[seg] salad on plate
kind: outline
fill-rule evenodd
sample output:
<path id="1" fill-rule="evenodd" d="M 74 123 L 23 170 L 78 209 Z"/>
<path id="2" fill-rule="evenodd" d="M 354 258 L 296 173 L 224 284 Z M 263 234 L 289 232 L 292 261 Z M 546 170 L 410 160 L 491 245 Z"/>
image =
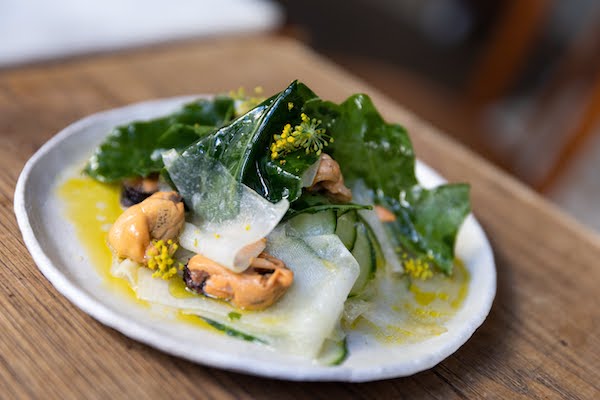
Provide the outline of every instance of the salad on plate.
<path id="1" fill-rule="evenodd" d="M 140 301 L 183 319 L 200 321 L 211 329 L 264 348 L 312 359 L 327 365 L 340 365 L 352 350 L 352 341 L 367 337 L 382 343 L 411 343 L 445 333 L 444 323 L 459 309 L 467 291 L 469 274 L 454 253 L 457 232 L 470 210 L 468 184 L 446 184 L 427 189 L 420 184 L 415 175 L 416 160 L 408 134 L 402 126 L 385 122 L 367 95 L 356 94 L 339 104 L 323 100 L 305 85 L 295 80 L 284 90 L 265 99 L 259 91 L 250 97 L 241 91 L 192 101 L 171 114 L 153 120 L 135 121 L 115 127 L 88 160 L 83 173 L 97 184 L 119 188 L 122 209 L 115 221 L 108 221 L 103 239 L 114 257 L 109 273 L 125 281 Z"/>

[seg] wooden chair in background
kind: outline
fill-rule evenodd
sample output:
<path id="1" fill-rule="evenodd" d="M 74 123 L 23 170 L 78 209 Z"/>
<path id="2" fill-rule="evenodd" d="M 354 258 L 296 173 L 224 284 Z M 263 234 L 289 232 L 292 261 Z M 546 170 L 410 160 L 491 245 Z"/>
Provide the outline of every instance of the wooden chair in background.
<path id="1" fill-rule="evenodd" d="M 593 134 L 600 134 L 600 31 L 600 7 L 596 7 L 594 12 L 581 25 L 581 31 L 570 40 L 561 59 L 556 62 L 544 83 L 531 94 L 528 100 L 533 111 L 528 113 L 525 120 L 520 122 L 522 134 L 512 147 L 495 149 L 495 141 L 484 135 L 482 144 L 502 166 L 541 192 L 548 192 L 581 152 Z M 520 75 L 540 37 L 546 21 L 551 3 L 544 0 L 532 0 L 527 2 L 511 1 L 506 8 L 473 71 L 472 78 L 467 88 L 467 101 L 470 107 L 481 111 L 507 95 Z"/>

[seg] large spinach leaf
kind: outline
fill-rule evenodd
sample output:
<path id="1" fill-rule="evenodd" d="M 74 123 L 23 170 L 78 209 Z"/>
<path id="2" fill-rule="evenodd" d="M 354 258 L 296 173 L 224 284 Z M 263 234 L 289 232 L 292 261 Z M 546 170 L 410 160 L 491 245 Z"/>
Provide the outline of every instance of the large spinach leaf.
<path id="1" fill-rule="evenodd" d="M 328 150 L 340 165 L 344 177 L 349 183 L 361 179 L 373 191 L 375 203 L 392 210 L 398 218 L 389 228 L 405 252 L 433 263 L 445 273 L 451 273 L 454 257 L 454 247 L 456 235 L 460 226 L 470 209 L 468 184 L 444 185 L 432 190 L 426 190 L 419 185 L 415 175 L 415 157 L 410 140 L 404 128 L 395 124 L 389 124 L 384 121 L 367 95 L 353 95 L 340 105 L 320 100 L 313 100 L 305 105 L 305 110 L 312 116 L 322 120 L 329 133 L 335 140 Z"/>
<path id="2" fill-rule="evenodd" d="M 273 162 L 270 158 L 269 146 L 275 134 L 280 132 L 287 123 L 298 123 L 302 107 L 305 102 L 316 98 L 315 94 L 303 84 L 293 81 L 284 91 L 272 97 L 232 122 L 195 143 L 186 149 L 185 153 L 203 154 L 208 158 L 222 164 L 236 180 L 243 183 L 271 202 L 276 202 L 286 197 L 291 202 L 300 197 L 302 190 L 302 175 L 317 160 L 315 155 L 292 159 L 283 164 Z M 176 168 L 172 171 L 177 172 Z"/>
<path id="3" fill-rule="evenodd" d="M 228 97 L 218 96 L 212 100 L 202 99 L 185 105 L 178 111 L 168 116 L 147 121 L 139 121 L 116 127 L 101 145 L 97 148 L 83 171 L 93 178 L 105 182 L 113 182 L 135 176 L 145 176 L 162 170 L 163 164 L 160 154 L 162 150 L 174 148 L 179 149 L 185 148 L 203 136 L 226 123 L 233 117 L 234 103 L 232 99 Z"/>
<path id="4" fill-rule="evenodd" d="M 416 185 L 400 194 L 400 200 L 386 197 L 377 199 L 378 203 L 394 211 L 397 217 L 397 221 L 385 224 L 389 231 L 394 232 L 396 238 L 404 249 L 409 255 L 415 255 L 422 258 L 426 261 L 431 261 L 447 274 L 452 272 L 456 236 L 461 224 L 470 210 L 469 191 L 469 184 L 448 184 L 429 190 Z"/>
<path id="5" fill-rule="evenodd" d="M 414 174 L 415 163 L 415 157 L 409 137 L 405 129 L 399 125 L 386 123 L 375 108 L 368 96 L 358 94 L 352 96 L 339 105 L 328 101 L 314 100 L 305 105 L 305 112 L 312 117 L 321 119 L 328 132 L 335 140 L 327 150 L 341 166 L 344 178 L 350 180 L 363 179 L 369 187 L 383 190 L 388 196 L 397 197 L 402 188 L 410 187 L 418 183 Z"/>

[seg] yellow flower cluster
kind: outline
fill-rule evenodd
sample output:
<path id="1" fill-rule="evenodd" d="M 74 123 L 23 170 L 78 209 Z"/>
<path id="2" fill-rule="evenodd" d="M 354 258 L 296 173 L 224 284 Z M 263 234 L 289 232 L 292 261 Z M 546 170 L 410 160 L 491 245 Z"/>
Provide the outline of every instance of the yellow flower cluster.
<path id="1" fill-rule="evenodd" d="M 406 273 L 413 278 L 417 279 L 426 280 L 433 277 L 433 272 L 429 263 L 421 259 L 410 258 L 406 258 L 403 263 L 404 268 Z"/>
<path id="2" fill-rule="evenodd" d="M 247 95 L 243 87 L 238 88 L 238 90 L 232 90 L 228 93 L 230 97 L 235 100 L 235 116 L 238 117 L 246 113 L 261 103 L 267 98 L 260 96 L 263 94 L 263 90 L 261 86 L 254 88 L 254 96 Z"/>
<path id="3" fill-rule="evenodd" d="M 333 143 L 334 139 L 327 135 L 324 128 L 319 128 L 321 121 L 314 118 L 309 118 L 305 113 L 301 113 L 301 117 L 302 123 L 293 127 L 289 123 L 284 126 L 281 134 L 275 134 L 270 148 L 272 161 L 278 159 L 297 150 L 304 149 L 306 154 L 313 152 L 317 155 L 320 155 L 324 147 L 328 146 L 329 143 Z M 281 160 L 282 165 L 285 160 Z"/>
<path id="4" fill-rule="evenodd" d="M 173 256 L 178 248 L 178 244 L 174 243 L 172 240 L 168 240 L 165 244 L 164 240 L 152 241 L 152 247 L 147 251 L 146 255 L 148 259 L 147 265 L 151 270 L 155 271 L 152 276 L 161 278 L 167 280 L 176 275 L 178 271 L 183 269 L 183 264 L 176 262 Z"/>

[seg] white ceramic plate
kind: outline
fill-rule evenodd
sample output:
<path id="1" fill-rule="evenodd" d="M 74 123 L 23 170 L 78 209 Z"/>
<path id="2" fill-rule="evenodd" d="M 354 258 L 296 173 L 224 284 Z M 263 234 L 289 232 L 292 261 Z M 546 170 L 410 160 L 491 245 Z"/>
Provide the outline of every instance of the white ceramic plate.
<path id="1" fill-rule="evenodd" d="M 464 262 L 471 275 L 468 293 L 461 308 L 445 325 L 448 332 L 416 344 L 380 345 L 372 341 L 351 340 L 349 344 L 350 355 L 342 365 L 333 367 L 323 366 L 311 361 L 266 350 L 261 346 L 210 332 L 154 313 L 113 293 L 90 263 L 85 250 L 76 238 L 74 227 L 64 219 L 62 204 L 55 194 L 57 180 L 75 167 L 81 166 L 113 126 L 137 119 L 147 119 L 169 113 L 193 97 L 182 97 L 140 103 L 92 115 L 65 128 L 42 147 L 26 164 L 19 178 L 15 193 L 15 212 L 25 243 L 38 267 L 55 288 L 81 309 L 101 322 L 132 338 L 164 351 L 205 365 L 275 378 L 295 380 L 346 381 L 367 381 L 410 375 L 432 367 L 456 351 L 483 322 L 491 307 L 496 288 L 496 274 L 492 251 L 483 230 L 472 215 L 467 218 L 460 231 L 457 243 L 457 254 Z M 424 186 L 436 186 L 444 180 L 423 163 L 417 163 L 417 175 Z"/>

